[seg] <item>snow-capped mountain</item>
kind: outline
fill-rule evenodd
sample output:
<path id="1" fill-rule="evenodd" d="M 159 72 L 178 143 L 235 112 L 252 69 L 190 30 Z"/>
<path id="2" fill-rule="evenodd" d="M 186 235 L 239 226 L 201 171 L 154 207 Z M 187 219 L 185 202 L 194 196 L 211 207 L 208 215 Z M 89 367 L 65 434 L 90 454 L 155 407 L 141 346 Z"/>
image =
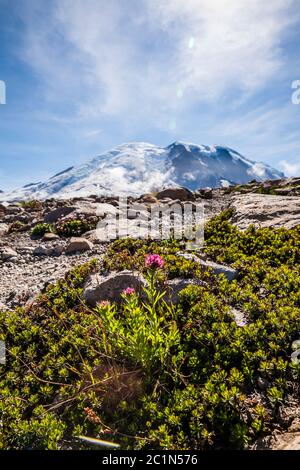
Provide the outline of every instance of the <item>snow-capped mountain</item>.
<path id="1" fill-rule="evenodd" d="M 198 145 L 181 142 L 176 142 L 166 147 L 161 147 L 147 143 L 136 142 L 121 145 L 92 159 L 81 165 L 69 168 L 53 176 L 47 181 L 27 185 L 20 189 L 0 195 L 0 200 L 43 199 L 52 197 L 61 198 L 68 198 L 78 196 L 87 196 L 92 194 L 105 195 L 136 195 L 157 190 L 169 186 L 185 186 L 192 190 L 199 188 L 227 186 L 231 184 L 244 183 L 254 179 L 261 181 L 267 179 L 274 179 L 284 177 L 282 173 L 265 164 L 252 161 L 244 157 L 237 152 L 227 147 Z"/>

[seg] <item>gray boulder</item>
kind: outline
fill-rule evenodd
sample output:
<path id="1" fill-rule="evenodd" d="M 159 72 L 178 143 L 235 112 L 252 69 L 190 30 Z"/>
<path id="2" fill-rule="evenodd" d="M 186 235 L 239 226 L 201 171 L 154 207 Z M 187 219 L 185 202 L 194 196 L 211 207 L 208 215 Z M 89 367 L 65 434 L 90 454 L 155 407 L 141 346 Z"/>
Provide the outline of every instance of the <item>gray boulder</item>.
<path id="1" fill-rule="evenodd" d="M 187 287 L 191 285 L 198 286 L 204 285 L 204 284 L 201 280 L 195 279 L 188 279 L 176 278 L 168 281 L 167 282 L 166 291 L 167 291 L 165 299 L 168 303 L 169 302 L 175 303 L 179 301 L 180 296 L 180 292 Z"/>
<path id="2" fill-rule="evenodd" d="M 64 249 L 64 244 L 58 243 L 57 243 L 50 246 L 42 245 L 37 246 L 33 251 L 32 254 L 35 256 L 59 256 L 63 253 Z"/>
<path id="3" fill-rule="evenodd" d="M 213 262 L 204 260 L 200 260 L 201 264 L 204 268 L 208 268 L 210 269 L 217 275 L 223 274 L 227 279 L 229 282 L 237 277 L 237 270 L 234 269 L 228 266 L 223 265 Z"/>
<path id="4" fill-rule="evenodd" d="M 173 200 L 179 199 L 181 201 L 191 201 L 195 200 L 195 196 L 193 192 L 186 188 L 182 187 L 174 187 L 176 188 L 171 188 L 165 189 L 161 191 L 156 194 L 156 198 L 160 200 L 167 198 L 169 198 Z"/>
<path id="5" fill-rule="evenodd" d="M 52 256 L 60 256 L 64 251 L 65 247 L 64 243 L 54 243 L 49 250 L 49 255 Z"/>
<path id="6" fill-rule="evenodd" d="M 100 244 L 101 242 L 101 238 L 100 240 L 97 231 L 97 229 L 95 229 L 84 233 L 84 238 L 91 242 L 91 243 L 96 244 Z"/>
<path id="7" fill-rule="evenodd" d="M 132 287 L 139 292 L 146 283 L 145 279 L 140 274 L 127 270 L 119 272 L 113 272 L 105 274 L 91 274 L 85 283 L 83 296 L 85 300 L 89 305 L 94 306 L 99 302 L 103 300 L 116 301 L 120 299 L 120 296 L 124 289 L 128 287 Z"/>
<path id="8" fill-rule="evenodd" d="M 191 253 L 184 253 L 179 252 L 178 255 L 183 257 L 186 259 L 192 260 L 199 263 L 205 270 L 205 268 L 210 269 L 217 275 L 223 274 L 227 279 L 229 281 L 230 281 L 236 278 L 238 273 L 237 270 L 234 269 L 228 266 L 227 266 L 210 261 L 205 260 L 198 257 L 198 256 Z"/>
<path id="9" fill-rule="evenodd" d="M 73 212 L 76 208 L 75 206 L 62 206 L 48 212 L 44 214 L 44 222 L 47 223 L 54 223 L 58 221 L 60 219 L 68 215 Z"/>
<path id="10" fill-rule="evenodd" d="M 44 245 L 39 245 L 33 250 L 32 254 L 35 256 L 49 256 L 51 250 Z"/>
<path id="11" fill-rule="evenodd" d="M 24 212 L 24 208 L 18 205 L 10 205 L 6 207 L 6 214 L 18 214 Z"/>

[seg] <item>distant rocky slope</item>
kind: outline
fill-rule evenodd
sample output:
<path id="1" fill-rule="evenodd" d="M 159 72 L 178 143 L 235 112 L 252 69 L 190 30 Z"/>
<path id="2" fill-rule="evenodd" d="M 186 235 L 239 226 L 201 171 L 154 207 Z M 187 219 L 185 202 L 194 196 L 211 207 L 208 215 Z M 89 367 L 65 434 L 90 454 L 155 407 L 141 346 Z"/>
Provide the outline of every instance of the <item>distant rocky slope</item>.
<path id="1" fill-rule="evenodd" d="M 72 267 L 93 257 L 101 258 L 106 246 L 98 240 L 95 228 L 96 221 L 104 217 L 117 207 L 119 199 L 112 197 L 104 197 L 91 196 L 84 198 L 76 198 L 60 200 L 52 198 L 42 202 L 34 200 L 24 203 L 0 204 L 0 264 L 1 268 L 0 301 L 5 304 L 14 305 L 29 299 L 47 284 L 61 277 Z M 231 222 L 243 230 L 251 224 L 264 227 L 270 226 L 292 228 L 300 224 L 300 207 L 299 188 L 300 178 L 290 178 L 260 183 L 255 182 L 230 188 L 212 189 L 200 189 L 193 192 L 184 188 L 169 188 L 156 193 L 128 198 L 128 207 L 129 227 L 134 227 L 137 218 L 155 206 L 170 209 L 174 204 L 183 206 L 188 203 L 204 205 L 204 212 L 206 220 L 228 208 L 234 209 Z M 32 229 L 42 226 L 40 237 L 31 237 Z M 143 205 L 139 213 L 133 208 L 134 203 Z M 44 232 L 51 232 L 51 227 L 57 227 L 57 234 Z M 70 239 L 72 235 L 76 235 L 77 239 Z M 102 204 L 100 214 L 98 208 Z"/>
<path id="2" fill-rule="evenodd" d="M 259 181 L 284 177 L 282 173 L 263 163 L 255 162 L 244 157 L 234 150 L 227 147 L 199 145 L 182 142 L 175 142 L 166 147 L 161 147 L 151 144 L 140 142 L 135 142 L 121 145 L 88 161 L 80 166 L 72 167 L 60 172 L 44 182 L 28 184 L 22 188 L 1 195 L 0 200 L 13 201 L 32 198 L 45 199 L 52 197 L 61 198 L 84 197 L 91 195 L 132 195 L 137 196 L 144 192 L 157 191 L 160 187 L 184 186 L 193 191 L 200 187 L 227 187 L 232 184 L 245 183 L 253 179 Z"/>

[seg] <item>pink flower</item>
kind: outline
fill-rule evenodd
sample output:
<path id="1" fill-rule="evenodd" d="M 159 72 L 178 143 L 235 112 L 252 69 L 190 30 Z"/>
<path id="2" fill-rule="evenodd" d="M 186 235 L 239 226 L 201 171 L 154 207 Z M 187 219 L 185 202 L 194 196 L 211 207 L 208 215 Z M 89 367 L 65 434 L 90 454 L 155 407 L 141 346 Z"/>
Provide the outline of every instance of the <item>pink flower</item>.
<path id="1" fill-rule="evenodd" d="M 127 296 L 131 295 L 135 293 L 135 289 L 131 287 L 127 287 L 127 288 L 123 290 L 123 294 Z"/>
<path id="2" fill-rule="evenodd" d="M 146 267 L 153 269 L 160 268 L 162 268 L 164 265 L 164 260 L 159 255 L 155 254 L 151 254 L 147 256 L 145 262 Z"/>

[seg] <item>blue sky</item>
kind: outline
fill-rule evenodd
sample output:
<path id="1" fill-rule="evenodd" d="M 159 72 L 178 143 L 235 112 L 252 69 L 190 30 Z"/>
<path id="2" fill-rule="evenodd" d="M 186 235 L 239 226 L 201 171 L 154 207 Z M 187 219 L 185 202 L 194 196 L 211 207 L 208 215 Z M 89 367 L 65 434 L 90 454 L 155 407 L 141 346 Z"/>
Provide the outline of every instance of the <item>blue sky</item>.
<path id="1" fill-rule="evenodd" d="M 292 175 L 300 174 L 300 106 L 292 103 L 292 82 L 300 78 L 300 0 L 109 0 L 0 0 L 0 80 L 5 81 L 7 90 L 6 105 L 0 105 L 0 189 L 6 190 L 31 182 L 42 180 L 66 167 L 77 164 L 121 143 L 129 141 L 145 141 L 164 146 L 176 140 L 205 144 L 228 145 L 250 158 L 268 163 Z"/>

